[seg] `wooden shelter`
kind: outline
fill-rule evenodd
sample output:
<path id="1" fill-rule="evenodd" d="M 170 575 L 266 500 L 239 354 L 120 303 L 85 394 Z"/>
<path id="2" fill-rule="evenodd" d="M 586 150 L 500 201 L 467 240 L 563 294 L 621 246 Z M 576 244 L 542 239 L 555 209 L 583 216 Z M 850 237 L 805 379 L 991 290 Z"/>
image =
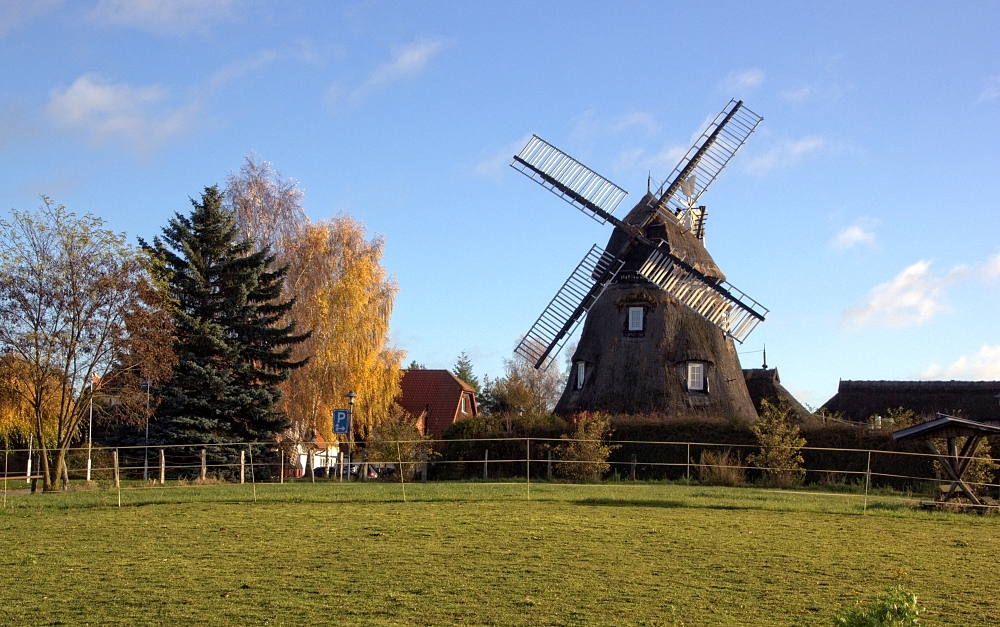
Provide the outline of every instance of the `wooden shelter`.
<path id="1" fill-rule="evenodd" d="M 935 416 L 939 413 L 955 415 L 980 422 L 1000 420 L 1000 406 L 996 397 L 1000 392 L 1000 381 L 851 381 L 841 380 L 837 393 L 822 406 L 829 411 L 842 413 L 846 419 L 865 423 L 872 415 L 885 415 L 888 409 L 902 408 L 913 410 L 917 416 Z"/>
<path id="2" fill-rule="evenodd" d="M 1000 435 L 1000 423 L 982 423 L 939 413 L 936 419 L 893 432 L 893 440 L 917 439 L 925 440 L 930 451 L 936 458 L 948 476 L 950 483 L 949 489 L 937 501 L 945 504 L 961 492 L 973 506 L 986 507 L 986 503 L 974 494 L 963 478 L 981 441 L 987 437 Z M 932 439 L 946 439 L 947 451 L 943 453 L 939 451 Z M 959 438 L 964 438 L 963 442 L 959 444 Z"/>
<path id="3" fill-rule="evenodd" d="M 615 413 L 639 413 L 662 412 L 673 415 L 702 415 L 751 421 L 756 419 L 756 411 L 747 388 L 732 338 L 719 328 L 640 275 L 638 271 L 652 250 L 639 244 L 624 259 L 624 265 L 589 311 L 576 349 L 566 387 L 555 409 L 558 414 L 570 414 L 582 411 L 601 411 Z M 643 230 L 648 239 L 663 239 L 685 256 L 696 269 L 706 276 L 721 280 L 725 278 L 700 239 L 690 231 L 655 214 L 651 194 L 646 194 L 623 220 L 629 226 L 647 225 Z M 608 251 L 622 249 L 630 236 L 616 226 L 607 246 Z"/>

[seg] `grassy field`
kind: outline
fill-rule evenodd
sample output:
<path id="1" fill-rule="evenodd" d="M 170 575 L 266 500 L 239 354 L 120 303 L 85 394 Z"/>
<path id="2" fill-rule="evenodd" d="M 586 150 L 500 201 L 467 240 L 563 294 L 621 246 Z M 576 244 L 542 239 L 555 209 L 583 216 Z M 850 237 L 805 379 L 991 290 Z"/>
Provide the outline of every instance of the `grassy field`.
<path id="1" fill-rule="evenodd" d="M 525 484 L 444 483 L 408 486 L 405 504 L 398 484 L 257 485 L 255 504 L 251 486 L 166 487 L 123 490 L 121 509 L 115 490 L 10 496 L 0 514 L 2 592 L 0 622 L 4 625 L 94 624 L 119 625 L 617 625 L 830 625 L 834 610 L 898 584 L 919 595 L 927 625 L 1000 625 L 1000 517 L 916 512 L 912 500 L 888 495 L 869 497 L 866 513 L 859 495 L 695 487 L 667 484 L 572 486 L 532 484 L 529 501 Z"/>

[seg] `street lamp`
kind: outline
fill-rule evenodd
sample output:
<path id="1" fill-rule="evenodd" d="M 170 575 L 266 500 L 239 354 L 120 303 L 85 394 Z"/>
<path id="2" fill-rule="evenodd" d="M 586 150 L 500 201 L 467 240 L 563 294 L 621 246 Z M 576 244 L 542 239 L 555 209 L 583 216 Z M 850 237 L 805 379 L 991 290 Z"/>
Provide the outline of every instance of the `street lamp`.
<path id="1" fill-rule="evenodd" d="M 357 395 L 354 391 L 350 391 L 346 396 L 348 400 L 349 404 L 348 432 L 349 438 L 348 461 L 348 482 L 350 479 L 350 474 L 352 467 L 352 457 L 354 441 L 353 424 L 353 409 L 355 400 Z"/>

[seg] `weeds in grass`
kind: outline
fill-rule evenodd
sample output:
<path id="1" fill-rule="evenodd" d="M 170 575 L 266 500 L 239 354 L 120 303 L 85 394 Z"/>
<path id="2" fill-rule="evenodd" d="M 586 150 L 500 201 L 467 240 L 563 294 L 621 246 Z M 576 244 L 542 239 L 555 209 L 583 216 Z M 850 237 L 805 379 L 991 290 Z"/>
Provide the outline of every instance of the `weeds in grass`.
<path id="1" fill-rule="evenodd" d="M 743 467 L 743 461 L 738 454 L 733 452 L 729 449 L 723 450 L 704 450 L 701 457 L 701 461 L 697 468 L 699 479 L 702 483 L 719 486 L 736 487 L 745 485 L 747 480 L 745 471 Z"/>
<path id="2" fill-rule="evenodd" d="M 870 603 L 857 603 L 849 609 L 838 614 L 834 619 L 834 626 L 839 627 L 907 627 L 920 624 L 918 617 L 920 611 L 915 594 L 908 592 L 898 586 L 889 589 L 884 593 L 879 595 Z"/>

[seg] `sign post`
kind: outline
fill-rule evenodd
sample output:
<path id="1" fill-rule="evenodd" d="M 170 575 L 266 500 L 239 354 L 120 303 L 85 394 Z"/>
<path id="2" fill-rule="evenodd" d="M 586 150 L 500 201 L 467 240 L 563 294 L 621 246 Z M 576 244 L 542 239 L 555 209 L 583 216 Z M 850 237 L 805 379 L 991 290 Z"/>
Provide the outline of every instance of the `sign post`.
<path id="1" fill-rule="evenodd" d="M 333 434 L 346 434 L 349 432 L 350 414 L 348 409 L 335 409 L 333 412 Z M 340 469 L 340 474 L 341 482 L 343 479 L 343 467 L 346 457 L 341 453 L 338 458 Z M 348 471 L 348 481 L 349 479 L 349 469 Z"/>

